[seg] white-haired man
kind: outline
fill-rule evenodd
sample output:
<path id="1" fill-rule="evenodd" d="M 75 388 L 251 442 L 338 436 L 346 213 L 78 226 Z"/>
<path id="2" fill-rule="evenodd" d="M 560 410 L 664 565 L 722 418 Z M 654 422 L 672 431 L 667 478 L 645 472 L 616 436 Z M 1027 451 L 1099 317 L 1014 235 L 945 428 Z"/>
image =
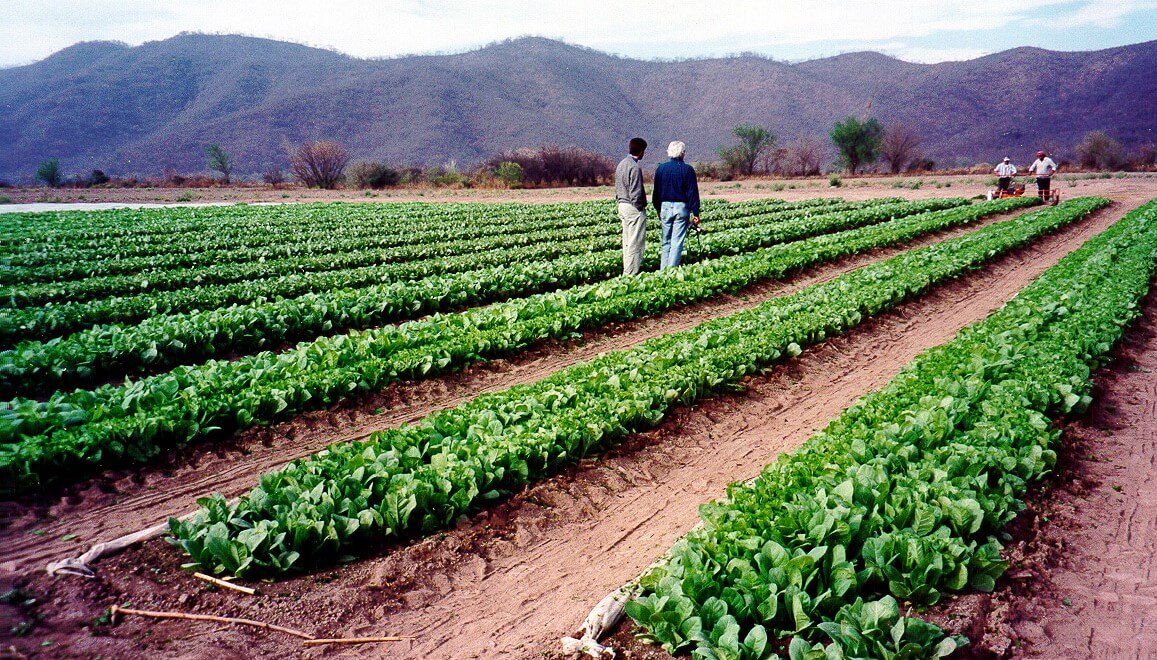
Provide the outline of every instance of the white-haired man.
<path id="1" fill-rule="evenodd" d="M 661 220 L 661 252 L 660 269 L 680 266 L 683 246 L 690 225 L 699 223 L 700 201 L 696 175 L 692 167 L 683 162 L 686 146 L 682 141 L 672 141 L 668 147 L 668 155 L 670 159 L 659 166 L 655 172 L 652 202 Z"/>

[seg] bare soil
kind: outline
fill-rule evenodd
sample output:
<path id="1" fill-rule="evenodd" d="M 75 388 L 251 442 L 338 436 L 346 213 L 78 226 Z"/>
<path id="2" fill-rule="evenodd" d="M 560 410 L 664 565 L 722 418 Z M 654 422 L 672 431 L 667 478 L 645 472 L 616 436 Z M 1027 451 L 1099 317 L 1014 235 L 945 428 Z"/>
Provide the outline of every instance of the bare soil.
<path id="1" fill-rule="evenodd" d="M 3 189 L 0 194 L 10 199 L 11 204 L 0 204 L 0 211 L 53 210 L 95 208 L 124 205 L 189 205 L 245 203 L 428 201 L 434 202 L 549 203 L 613 199 L 613 188 L 602 186 L 578 188 L 523 189 L 458 189 L 423 187 L 403 187 L 380 191 L 310 189 L 287 185 L 276 188 L 266 185 L 255 184 L 246 186 L 199 188 L 162 187 L 146 188 L 126 188 L 52 189 L 40 187 Z M 914 199 L 949 196 L 973 197 L 995 187 L 993 178 L 985 174 L 963 175 L 912 175 L 843 177 L 839 187 L 830 186 L 828 177 L 789 179 L 756 179 L 733 182 L 700 182 L 703 199 L 715 198 L 735 201 L 771 197 L 792 201 L 820 197 L 840 197 L 851 200 L 890 196 Z M 1053 185 L 1064 198 L 1081 195 L 1107 195 L 1140 187 L 1152 189 L 1157 180 L 1157 172 L 1113 174 L 1103 179 L 1092 173 L 1060 173 Z M 1036 192 L 1030 183 L 1028 193 Z"/>
<path id="2" fill-rule="evenodd" d="M 148 467 L 113 470 L 55 493 L 45 493 L 11 502 L 0 502 L 0 571 L 15 571 L 77 554 L 77 544 L 110 540 L 190 511 L 195 498 L 219 491 L 229 497 L 242 494 L 257 484 L 260 474 L 335 443 L 361 439 L 376 431 L 415 421 L 435 411 L 458 405 L 479 394 L 537 381 L 558 370 L 609 351 L 620 350 L 661 335 L 686 329 L 715 317 L 728 315 L 906 250 L 905 246 L 868 252 L 814 268 L 782 281 L 772 281 L 636 322 L 611 325 L 586 334 L 576 342 L 543 342 L 513 357 L 476 365 L 462 373 L 434 379 L 397 383 L 380 392 L 344 401 L 325 410 L 307 413 L 271 427 L 256 427 L 231 437 L 220 437 L 168 454 Z M 1015 215 L 1004 213 L 964 227 L 943 231 L 910 243 L 907 247 L 930 244 Z"/>
<path id="3" fill-rule="evenodd" d="M 98 563 L 98 579 L 50 578 L 39 571 L 44 562 L 192 508 L 192 498 L 215 489 L 233 494 L 248 489 L 257 473 L 328 443 L 415 418 L 483 391 L 533 380 L 570 363 L 747 306 L 859 264 L 853 259 L 794 279 L 652 319 L 589 334 L 577 343 L 542 345 L 517 358 L 483 365 L 450 377 L 397 387 L 268 429 L 259 429 L 185 452 L 170 464 L 104 476 L 65 494 L 20 503 L 25 510 L 4 510 L 9 525 L 0 535 L 0 592 L 13 585 L 29 596 L 0 607 L 0 647 L 16 655 L 135 657 L 142 655 L 209 657 L 319 656 L 330 651 L 304 650 L 293 638 L 249 628 L 131 618 L 111 627 L 100 616 L 114 602 L 141 608 L 254 618 L 327 636 L 415 634 L 417 641 L 345 650 L 346 655 L 396 657 L 551 657 L 561 635 L 572 633 L 598 598 L 635 576 L 697 522 L 697 505 L 722 494 L 728 483 L 749 478 L 780 452 L 792 450 L 861 395 L 884 384 L 914 356 L 999 307 L 1027 282 L 1133 207 L 1154 195 L 1153 185 L 1124 179 L 1115 206 L 930 294 L 747 382 L 743 393 L 719 397 L 671 414 L 657 429 L 636 435 L 602 457 L 586 461 L 487 510 L 461 520 L 457 528 L 423 540 L 364 549 L 355 563 L 257 586 L 257 597 L 221 592 L 179 570 L 180 554 L 159 540 Z M 1087 486 L 1074 494 L 1081 516 L 1050 515 L 1042 530 L 1057 530 L 1065 551 L 1042 557 L 1040 566 L 1071 595 L 1075 619 L 1109 606 L 1115 629 L 1097 628 L 1091 639 L 1152 635 L 1155 608 L 1152 575 L 1155 387 L 1151 376 L 1123 393 L 1102 384 L 1101 405 L 1112 406 L 1115 437 L 1135 428 L 1141 441 L 1122 437 L 1119 451 L 1144 473 L 1101 494 L 1109 508 L 1090 523 Z M 961 596 L 997 605 L 944 614 L 943 618 L 998 637 L 999 622 L 1025 594 L 1008 595 L 1009 607 L 998 607 L 1006 588 L 993 596 Z M 1050 633 L 1030 639 L 1014 627 L 1016 645 L 979 641 L 974 653 L 999 655 L 1039 646 L 1039 657 L 1089 657 L 1089 652 L 1066 656 Z M 1076 529 L 1101 536 L 1084 554 L 1091 562 L 1116 549 L 1131 561 L 1113 560 L 1098 574 L 1082 563 L 1065 579 L 1060 560 L 1073 560 Z M 1069 632 L 1071 621 L 1040 618 L 1049 595 L 1041 591 L 1042 605 L 1025 609 L 1016 625 Z M 1150 329 L 1149 342 L 1136 343 L 1135 369 L 1120 376 L 1142 376 L 1157 357 Z M 1093 466 L 1114 471 L 1109 449 L 1095 449 Z M 1155 305 L 1151 296 L 1146 305 L 1146 327 L 1152 328 Z M 1106 437 L 1094 421 L 1090 438 Z M 1101 381 L 1113 382 L 1111 368 Z"/>

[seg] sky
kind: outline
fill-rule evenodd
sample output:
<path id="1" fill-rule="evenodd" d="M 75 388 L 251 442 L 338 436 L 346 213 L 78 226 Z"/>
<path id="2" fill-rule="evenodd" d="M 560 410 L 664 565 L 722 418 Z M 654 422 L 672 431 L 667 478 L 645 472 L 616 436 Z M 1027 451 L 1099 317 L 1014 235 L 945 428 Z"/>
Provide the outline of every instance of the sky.
<path id="1" fill-rule="evenodd" d="M 901 0 L 686 1 L 474 0 L 333 0 L 329 2 L 288 0 L 0 0 L 0 68 L 29 64 L 79 41 L 113 40 L 134 46 L 188 32 L 251 35 L 327 48 L 361 58 L 463 52 L 509 38 L 530 35 L 548 37 L 618 55 L 642 59 L 702 58 L 754 52 L 780 61 L 799 61 L 863 50 L 875 50 L 907 61 L 927 63 L 973 58 L 1019 46 L 1033 46 L 1062 51 L 1095 50 L 1157 39 L 1157 0 L 1033 0 L 1027 3 L 1004 0 Z"/>

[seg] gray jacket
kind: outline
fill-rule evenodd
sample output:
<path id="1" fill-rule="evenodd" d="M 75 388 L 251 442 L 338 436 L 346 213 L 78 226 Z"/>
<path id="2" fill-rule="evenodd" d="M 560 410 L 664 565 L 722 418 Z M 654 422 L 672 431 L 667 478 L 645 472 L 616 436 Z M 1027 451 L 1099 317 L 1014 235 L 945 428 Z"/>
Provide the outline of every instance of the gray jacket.
<path id="1" fill-rule="evenodd" d="M 630 204 L 640 211 L 646 210 L 647 198 L 643 183 L 643 174 L 638 161 L 632 156 L 627 156 L 618 164 L 615 174 L 615 186 L 616 202 Z"/>

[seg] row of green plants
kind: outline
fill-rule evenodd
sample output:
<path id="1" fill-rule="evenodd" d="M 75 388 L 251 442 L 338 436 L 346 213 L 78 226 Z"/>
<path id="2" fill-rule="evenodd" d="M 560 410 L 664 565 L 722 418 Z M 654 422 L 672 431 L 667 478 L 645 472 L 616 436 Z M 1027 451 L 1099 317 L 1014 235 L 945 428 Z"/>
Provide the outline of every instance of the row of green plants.
<path id="1" fill-rule="evenodd" d="M 55 249 L 99 251 L 111 245 L 126 246 L 125 256 L 131 256 L 139 245 L 149 250 L 171 246 L 177 238 L 190 243 L 195 251 L 228 247 L 236 242 L 282 240 L 298 235 L 313 236 L 332 232 L 338 235 L 359 235 L 365 232 L 400 234 L 415 231 L 434 231 L 443 226 L 449 231 L 499 229 L 505 221 L 528 217 L 560 218 L 584 213 L 586 208 L 604 208 L 608 202 L 591 201 L 547 204 L 504 203 L 445 203 L 411 202 L 347 203 L 340 202 L 250 206 L 246 204 L 91 211 L 34 212 L 0 216 L 0 254 L 40 253 Z M 769 209 L 785 205 L 801 207 L 842 202 L 837 197 L 789 202 L 774 197 L 742 203 Z M 704 207 L 727 207 L 730 202 L 707 198 Z"/>
<path id="2" fill-rule="evenodd" d="M 702 522 L 641 580 L 645 592 L 626 607 L 645 637 L 675 654 L 692 649 L 694 657 L 758 659 L 775 655 L 767 640 L 792 638 L 788 656 L 802 660 L 850 657 L 897 658 L 936 657 L 956 648 L 964 639 L 950 637 L 934 625 L 900 616 L 897 600 L 916 605 L 933 605 L 947 592 L 992 591 L 1009 564 L 1000 555 L 1002 530 L 1022 509 L 1025 489 L 1053 469 L 1060 432 L 1055 422 L 1064 415 L 1083 410 L 1090 401 L 1092 370 L 1104 363 L 1147 292 L 1157 264 L 1157 203 L 1157 199 L 1134 211 L 1040 276 L 1001 310 L 960 332 L 954 340 L 921 354 L 887 386 L 861 399 L 793 454 L 781 456 L 750 483 L 731 485 L 726 499 L 700 507 Z"/>
<path id="3" fill-rule="evenodd" d="M 26 491 L 56 479 L 77 478 L 99 465 L 145 460 L 177 444 L 220 428 L 244 428 L 321 406 L 354 392 L 374 390 L 400 378 L 414 378 L 519 350 L 537 340 L 563 337 L 613 321 L 625 321 L 729 291 L 821 261 L 906 240 L 935 229 L 966 223 L 1015 204 L 1006 200 L 995 204 L 936 212 L 868 228 L 775 247 L 685 267 L 509 301 L 487 307 L 374 330 L 322 338 L 279 354 L 266 352 L 231 362 L 212 361 L 113 387 L 54 393 L 46 402 L 17 398 L 0 410 L 0 471 L 15 487 Z"/>
<path id="4" fill-rule="evenodd" d="M 521 297 L 535 290 L 607 278 L 620 270 L 621 258 L 617 250 L 545 262 L 516 264 L 464 273 L 429 277 L 419 281 L 379 285 L 188 314 L 153 317 L 135 326 L 105 325 L 47 342 L 26 341 L 7 351 L 0 351 L 0 394 L 28 396 L 97 381 L 104 381 L 228 353 L 234 355 L 295 339 L 305 339 L 353 328 L 366 328 L 423 314 L 472 305 L 481 301 Z M 846 230 L 809 239 L 754 257 L 764 260 L 764 277 L 781 276 L 787 264 L 814 263 L 912 237 L 914 231 L 930 231 L 1036 203 L 1028 198 L 1013 198 L 993 203 L 919 214 L 863 228 Z M 721 253 L 747 242 L 722 242 L 717 248 L 710 238 L 709 251 Z M 732 268 L 729 262 L 722 262 L 721 268 Z"/>
<path id="5" fill-rule="evenodd" d="M 423 240 L 422 236 L 414 236 L 395 247 L 379 248 L 377 238 L 343 241 L 335 237 L 306 245 L 283 243 L 257 248 L 242 248 L 229 259 L 214 260 L 214 254 L 188 255 L 183 243 L 173 249 L 172 254 L 130 260 L 132 273 L 99 276 L 91 273 L 93 265 L 73 262 L 51 267 L 58 270 L 71 269 L 83 279 L 57 278 L 37 283 L 22 283 L 11 289 L 8 297 L 0 305 L 19 308 L 62 302 L 79 302 L 99 298 L 139 294 L 144 291 L 156 292 L 274 278 L 280 275 L 341 270 L 387 264 L 397 264 L 484 252 L 497 254 L 542 243 L 568 243 L 571 249 L 600 249 L 610 245 L 621 231 L 616 224 L 606 221 L 610 214 L 607 207 L 599 209 L 587 204 L 594 210 L 544 228 L 528 223 L 512 231 L 477 237 L 451 236 L 447 239 Z M 774 211 L 761 211 L 757 205 L 730 205 L 712 225 L 722 230 L 804 216 L 819 209 L 850 210 L 877 204 L 871 201 L 799 208 L 778 208 Z M 107 261 L 94 266 L 106 271 L 116 271 L 123 262 Z M 168 263 L 194 257 L 200 265 L 186 267 Z M 652 228 L 652 239 L 658 239 L 658 228 Z M 148 271 L 140 268 L 152 263 Z"/>
<path id="6" fill-rule="evenodd" d="M 37 284 L 64 287 L 74 280 L 96 278 L 132 281 L 131 277 L 184 276 L 190 281 L 215 281 L 205 279 L 216 265 L 254 266 L 267 276 L 281 272 L 325 270 L 384 262 L 410 260 L 440 254 L 524 245 L 543 240 L 543 236 L 593 225 L 597 218 L 606 216 L 605 210 L 588 204 L 576 205 L 569 215 L 547 210 L 515 220 L 506 215 L 489 219 L 488 228 L 503 231 L 455 231 L 453 227 L 459 223 L 438 222 L 439 216 L 411 217 L 413 226 L 389 232 L 349 237 L 335 231 L 307 238 L 296 235 L 272 236 L 264 240 L 249 239 L 230 248 L 211 250 L 197 250 L 183 239 L 177 244 L 139 256 L 123 256 L 118 245 L 105 253 L 93 252 L 85 259 L 50 261 L 45 265 L 25 266 L 18 264 L 24 257 L 13 257 L 4 279 L 24 286 Z M 477 218 L 476 224 L 488 222 Z"/>
<path id="7" fill-rule="evenodd" d="M 171 245 L 179 239 L 190 243 L 196 251 L 228 246 L 230 241 L 285 239 L 301 231 L 306 235 L 366 231 L 401 233 L 444 226 L 465 229 L 490 224 L 481 221 L 488 219 L 517 219 L 528 215 L 554 217 L 571 215 L 584 208 L 606 204 L 598 201 L 556 204 L 387 202 L 381 203 L 324 203 L 253 205 L 246 204 L 88 211 L 33 212 L 0 216 L 0 253 L 24 254 L 45 252 L 55 248 L 97 251 L 110 245 L 126 246 L 128 257 L 141 245 L 151 250 Z M 767 207 L 784 201 L 768 199 Z"/>
<path id="8" fill-rule="evenodd" d="M 23 269 L 51 265 L 60 260 L 83 263 L 99 261 L 112 250 L 115 262 L 134 258 L 171 257 L 178 238 L 181 255 L 188 255 L 186 262 L 169 262 L 171 267 L 194 264 L 206 261 L 225 263 L 278 255 L 283 250 L 296 253 L 324 246 L 329 240 L 352 241 L 371 239 L 374 247 L 391 247 L 417 242 L 471 238 L 576 224 L 603 210 L 602 206 L 589 203 L 543 205 L 539 207 L 474 206 L 451 205 L 447 210 L 431 204 L 413 209 L 410 205 L 376 204 L 338 204 L 322 209 L 292 209 L 292 223 L 286 222 L 282 207 L 225 207 L 214 211 L 213 220 L 193 229 L 185 228 L 178 237 L 170 233 L 76 239 L 32 240 L 0 248 L 6 262 L 29 282 L 36 273 L 24 274 Z M 280 221 L 255 224 L 245 217 L 269 215 Z M 113 267 L 110 272 L 132 272 L 128 263 Z M 169 208 L 151 211 L 161 216 L 178 215 Z M 48 279 L 67 279 L 67 271 Z M 484 218 L 479 213 L 480 207 L 490 214 Z"/>
<path id="9" fill-rule="evenodd" d="M 586 236 L 575 239 L 560 238 L 520 248 L 448 255 L 444 257 L 326 272 L 286 275 L 270 279 L 206 286 L 89 301 L 14 310 L 0 310 L 0 345 L 11 345 L 21 340 L 59 337 L 99 324 L 115 323 L 128 324 L 164 314 L 213 309 L 271 299 L 295 297 L 318 291 L 360 288 L 386 282 L 403 281 L 517 263 L 535 262 L 600 252 L 610 253 L 621 249 L 621 238 L 609 236 Z M 713 256 L 712 249 L 732 253 L 844 228 L 877 222 L 930 209 L 945 208 L 966 203 L 958 198 L 880 205 L 839 213 L 813 214 L 803 211 L 796 211 L 774 221 L 762 222 L 759 217 L 746 217 L 729 222 L 740 225 L 731 229 L 728 222 L 720 222 L 707 232 L 710 238 L 688 250 L 690 260 Z M 651 241 L 650 260 L 656 259 L 656 241 Z M 613 269 L 601 277 L 614 276 Z"/>
<path id="10" fill-rule="evenodd" d="M 216 215 L 217 221 L 205 229 L 176 237 L 164 235 L 141 242 L 122 238 L 78 249 L 49 244 L 11 246 L 0 250 L 0 283 L 27 285 L 61 283 L 85 278 L 183 273 L 189 281 L 203 280 L 214 265 L 262 262 L 274 273 L 277 262 L 310 255 L 358 253 L 391 254 L 388 250 L 431 244 L 467 243 L 467 248 L 488 240 L 500 246 L 502 238 L 552 230 L 582 229 L 586 232 L 614 233 L 615 225 L 604 220 L 615 215 L 608 201 L 547 205 L 451 205 L 449 209 L 429 203 L 421 207 L 403 205 L 408 215 L 398 216 L 399 209 L 387 204 L 338 205 L 312 210 L 305 218 L 301 209 L 293 211 L 298 224 L 254 225 L 243 221 L 246 214 L 269 213 L 265 209 L 282 207 L 246 207 L 239 211 Z M 847 202 L 823 199 L 792 202 L 761 200 L 736 203 L 708 199 L 703 208 L 713 217 L 723 219 L 788 210 L 838 206 Z M 309 262 L 294 264 L 297 270 L 307 269 Z M 319 223 L 314 216 L 322 214 L 327 220 Z"/>
<path id="11" fill-rule="evenodd" d="M 373 434 L 367 441 L 335 445 L 261 477 L 261 484 L 232 504 L 218 494 L 199 500 L 202 508 L 187 521 L 170 521 L 174 540 L 202 570 L 238 575 L 279 574 L 305 566 L 330 563 L 356 550 L 359 543 L 428 532 L 445 527 L 478 504 L 503 496 L 579 458 L 597 452 L 632 432 L 657 424 L 674 404 L 689 404 L 719 390 L 733 387 L 742 379 L 831 336 L 837 335 L 939 283 L 980 267 L 998 255 L 1075 219 L 1108 202 L 1102 199 L 1084 199 L 982 228 L 964 236 L 907 252 L 747 310 L 570 367 L 536 383 L 482 395 L 454 409 L 435 413 L 412 425 Z"/>

